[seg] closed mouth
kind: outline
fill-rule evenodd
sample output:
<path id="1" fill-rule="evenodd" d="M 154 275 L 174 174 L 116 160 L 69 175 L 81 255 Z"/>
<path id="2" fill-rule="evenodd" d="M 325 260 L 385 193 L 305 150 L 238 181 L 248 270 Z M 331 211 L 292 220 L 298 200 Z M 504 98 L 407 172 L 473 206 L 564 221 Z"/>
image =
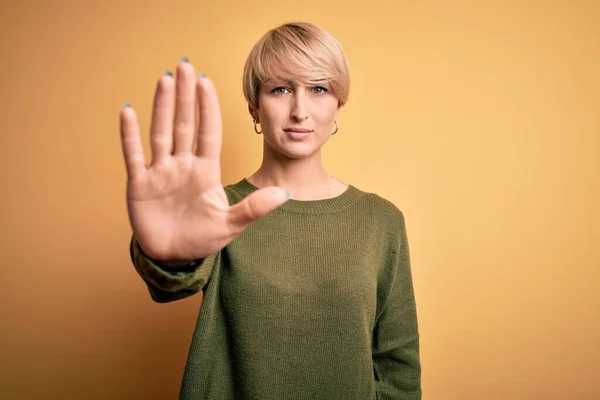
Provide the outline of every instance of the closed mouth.
<path id="1" fill-rule="evenodd" d="M 301 128 L 287 128 L 283 130 L 287 132 L 304 133 L 308 133 L 312 132 L 312 130 Z"/>

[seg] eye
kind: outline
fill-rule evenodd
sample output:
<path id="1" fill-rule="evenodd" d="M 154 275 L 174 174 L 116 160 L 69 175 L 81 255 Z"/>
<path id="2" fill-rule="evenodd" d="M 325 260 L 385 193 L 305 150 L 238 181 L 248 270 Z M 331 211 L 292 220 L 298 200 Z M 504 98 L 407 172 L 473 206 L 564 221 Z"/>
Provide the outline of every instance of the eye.
<path id="1" fill-rule="evenodd" d="M 312 88 L 315 93 L 320 95 L 325 93 L 328 92 L 328 89 L 322 86 L 317 86 Z"/>
<path id="2" fill-rule="evenodd" d="M 278 94 L 285 94 L 285 91 L 289 91 L 289 89 L 285 87 L 281 86 L 282 87 L 277 87 L 271 90 L 271 93 Z"/>

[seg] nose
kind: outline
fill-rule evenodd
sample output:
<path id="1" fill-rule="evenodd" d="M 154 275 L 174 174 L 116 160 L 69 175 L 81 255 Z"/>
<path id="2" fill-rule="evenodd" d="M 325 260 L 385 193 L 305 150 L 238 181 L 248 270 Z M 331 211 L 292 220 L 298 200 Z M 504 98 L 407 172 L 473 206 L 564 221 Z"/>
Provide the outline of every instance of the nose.
<path id="1" fill-rule="evenodd" d="M 300 122 L 305 121 L 308 117 L 308 108 L 306 104 L 307 100 L 301 90 L 297 90 L 294 94 L 292 102 L 291 117 L 294 121 Z"/>

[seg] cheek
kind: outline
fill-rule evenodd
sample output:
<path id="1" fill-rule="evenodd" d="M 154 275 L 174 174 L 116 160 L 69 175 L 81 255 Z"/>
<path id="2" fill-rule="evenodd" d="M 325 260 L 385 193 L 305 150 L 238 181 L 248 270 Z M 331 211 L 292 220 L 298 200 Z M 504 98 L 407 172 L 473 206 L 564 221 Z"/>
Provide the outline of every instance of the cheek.
<path id="1" fill-rule="evenodd" d="M 261 117 L 261 125 L 266 127 L 269 128 L 275 125 L 277 125 L 277 118 L 273 118 L 275 117 L 270 113 L 264 113 Z"/>
<path id="2" fill-rule="evenodd" d="M 260 113 L 261 121 L 265 120 L 264 121 L 265 124 L 271 124 L 281 120 L 282 118 L 286 118 L 287 116 L 285 109 L 281 104 L 276 104 L 272 102 L 265 101 L 262 108 Z"/>
<path id="3" fill-rule="evenodd" d="M 332 96 L 328 96 L 321 98 L 315 102 L 315 111 L 321 119 L 331 120 L 335 119 L 338 108 L 338 101 Z"/>
<path id="4" fill-rule="evenodd" d="M 316 113 L 314 114 L 317 121 L 321 123 L 326 123 L 333 122 L 336 118 L 336 113 L 337 107 L 332 107 L 328 105 L 317 109 Z"/>

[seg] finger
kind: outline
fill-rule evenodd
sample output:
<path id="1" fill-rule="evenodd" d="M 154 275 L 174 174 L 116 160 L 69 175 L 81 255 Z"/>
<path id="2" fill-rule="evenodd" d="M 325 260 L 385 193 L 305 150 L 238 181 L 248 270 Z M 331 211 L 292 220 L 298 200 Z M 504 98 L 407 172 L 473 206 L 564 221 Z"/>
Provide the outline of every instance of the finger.
<path id="1" fill-rule="evenodd" d="M 126 166 L 127 174 L 129 180 L 133 180 L 139 178 L 146 170 L 145 159 L 142 142 L 139 133 L 139 126 L 136 113 L 127 103 L 122 109 L 120 113 L 120 129 L 123 154 Z"/>
<path id="2" fill-rule="evenodd" d="M 200 77 L 197 81 L 197 90 L 199 109 L 196 154 L 200 157 L 219 158 L 222 145 L 222 122 L 220 108 L 217 93 L 212 80 L 206 77 Z"/>
<path id="3" fill-rule="evenodd" d="M 241 231 L 254 221 L 265 216 L 286 202 L 287 200 L 286 192 L 282 189 L 278 187 L 269 187 L 252 192 L 241 201 L 229 208 L 229 223 L 232 229 Z"/>
<path id="4" fill-rule="evenodd" d="M 151 125 L 150 140 L 152 155 L 152 164 L 160 163 L 170 156 L 173 148 L 173 127 L 174 105 L 174 79 L 166 72 L 157 82 L 154 100 L 152 120 Z"/>
<path id="5" fill-rule="evenodd" d="M 196 80 L 194 67 L 188 61 L 181 61 L 177 68 L 176 96 L 175 103 L 176 104 L 174 126 L 174 154 L 178 154 L 191 153 L 193 141 L 195 122 L 195 114 L 196 88 L 195 84 Z"/>

